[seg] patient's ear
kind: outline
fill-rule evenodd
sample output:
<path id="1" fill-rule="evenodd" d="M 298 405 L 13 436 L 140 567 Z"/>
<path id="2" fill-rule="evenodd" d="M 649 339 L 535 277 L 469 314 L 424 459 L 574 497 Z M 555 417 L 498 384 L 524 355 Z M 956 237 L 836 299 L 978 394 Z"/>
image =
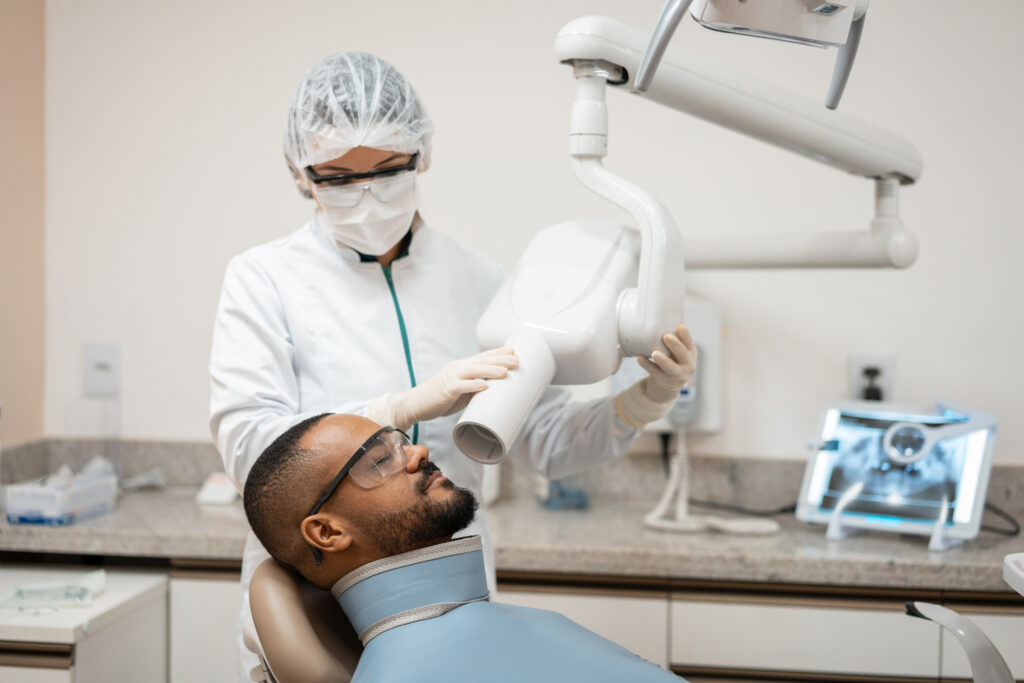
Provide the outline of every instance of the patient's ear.
<path id="1" fill-rule="evenodd" d="M 306 543 L 324 553 L 331 553 L 343 551 L 351 545 L 353 539 L 345 524 L 335 516 L 321 512 L 304 518 L 300 526 L 301 532 Z"/>

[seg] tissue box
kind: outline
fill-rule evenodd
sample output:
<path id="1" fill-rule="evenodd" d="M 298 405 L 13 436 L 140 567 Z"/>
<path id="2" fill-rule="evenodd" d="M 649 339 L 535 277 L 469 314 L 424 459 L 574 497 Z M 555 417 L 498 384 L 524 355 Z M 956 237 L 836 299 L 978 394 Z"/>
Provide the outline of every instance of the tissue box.
<path id="1" fill-rule="evenodd" d="M 14 524 L 25 523 L 55 525 L 67 525 L 81 519 L 113 511 L 117 507 L 118 477 L 112 473 L 82 478 L 77 478 L 58 486 L 46 485 L 40 480 L 11 485 L 6 488 L 6 513 L 8 522 Z"/>

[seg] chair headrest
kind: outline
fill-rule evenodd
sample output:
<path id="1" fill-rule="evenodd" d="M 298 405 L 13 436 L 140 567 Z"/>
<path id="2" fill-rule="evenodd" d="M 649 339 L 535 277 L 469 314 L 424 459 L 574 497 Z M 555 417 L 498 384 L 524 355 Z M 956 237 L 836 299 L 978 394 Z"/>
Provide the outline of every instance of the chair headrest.
<path id="1" fill-rule="evenodd" d="M 320 683 L 328 681 L 349 682 L 354 672 L 363 646 L 338 604 L 329 592 L 320 589 L 288 570 L 272 559 L 267 559 L 256 570 L 249 586 L 249 600 L 254 623 L 263 656 L 278 683 Z"/>

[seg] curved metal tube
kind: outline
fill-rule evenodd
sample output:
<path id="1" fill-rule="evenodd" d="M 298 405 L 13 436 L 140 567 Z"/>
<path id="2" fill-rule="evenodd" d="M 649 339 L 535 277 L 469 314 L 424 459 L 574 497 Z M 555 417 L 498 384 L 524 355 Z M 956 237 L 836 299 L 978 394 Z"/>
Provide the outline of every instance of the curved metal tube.
<path id="1" fill-rule="evenodd" d="M 937 623 L 953 634 L 964 648 L 970 664 L 972 679 L 986 683 L 1013 683 L 1014 679 L 1005 661 L 989 639 L 974 622 L 952 610 L 928 602 L 906 602 L 906 613 L 910 616 L 926 619 Z"/>
<path id="2" fill-rule="evenodd" d="M 634 83 L 634 90 L 639 93 L 643 93 L 647 91 L 654 77 L 656 71 L 664 53 L 679 23 L 691 5 L 692 0 L 669 0 L 663 7 L 638 71 Z"/>
<path id="3" fill-rule="evenodd" d="M 825 100 L 825 106 L 832 111 L 837 108 L 852 70 L 853 63 L 857 53 L 863 29 L 866 14 L 863 14 L 852 22 L 846 43 L 839 47 L 830 87 Z"/>

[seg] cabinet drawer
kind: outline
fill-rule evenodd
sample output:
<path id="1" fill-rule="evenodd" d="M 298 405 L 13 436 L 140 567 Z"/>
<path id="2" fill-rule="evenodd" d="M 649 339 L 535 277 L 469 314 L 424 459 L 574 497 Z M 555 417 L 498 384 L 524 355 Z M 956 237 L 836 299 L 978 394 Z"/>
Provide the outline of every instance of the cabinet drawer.
<path id="1" fill-rule="evenodd" d="M 7 666 L 0 665 L 0 683 L 74 683 L 73 669 L 57 669 L 26 667 Z"/>
<path id="2" fill-rule="evenodd" d="M 202 681 L 234 681 L 237 677 L 237 639 L 239 611 L 242 595 L 240 576 L 231 572 L 211 577 L 199 573 L 195 579 L 183 572 L 176 572 L 170 583 L 170 683 L 196 683 Z"/>
<path id="3" fill-rule="evenodd" d="M 905 616 L 902 603 L 892 602 L 772 598 L 768 599 L 715 597 L 705 594 L 677 595 L 671 600 L 670 643 L 670 664 L 762 670 L 929 677 L 938 677 L 940 635 L 938 625 Z"/>
<path id="4" fill-rule="evenodd" d="M 565 588 L 558 591 L 508 589 L 499 587 L 495 601 L 527 607 L 556 611 L 596 633 L 619 644 L 645 659 L 663 667 L 667 665 L 667 637 L 668 604 L 665 592 L 653 597 L 638 594 L 632 595 L 625 592 L 565 592 Z"/>

